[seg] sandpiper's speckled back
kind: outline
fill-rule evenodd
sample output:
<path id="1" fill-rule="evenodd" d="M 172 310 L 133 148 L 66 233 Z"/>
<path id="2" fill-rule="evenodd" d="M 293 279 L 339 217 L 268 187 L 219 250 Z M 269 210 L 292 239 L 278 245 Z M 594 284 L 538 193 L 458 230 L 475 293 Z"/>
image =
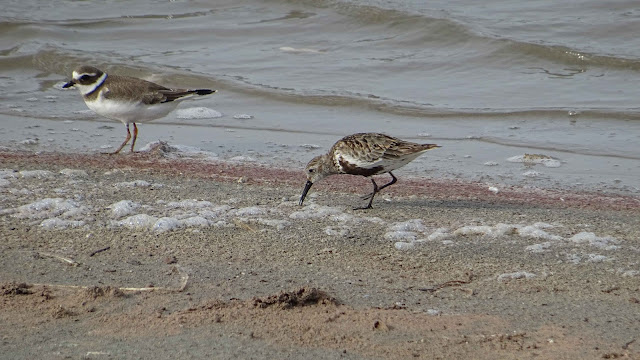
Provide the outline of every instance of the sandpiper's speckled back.
<path id="1" fill-rule="evenodd" d="M 335 171 L 339 173 L 368 176 L 389 172 L 401 167 L 413 160 L 426 151 L 440 146 L 433 144 L 420 144 L 403 140 L 379 133 L 357 133 L 343 138 L 334 144 L 329 152 L 329 156 L 332 160 Z"/>

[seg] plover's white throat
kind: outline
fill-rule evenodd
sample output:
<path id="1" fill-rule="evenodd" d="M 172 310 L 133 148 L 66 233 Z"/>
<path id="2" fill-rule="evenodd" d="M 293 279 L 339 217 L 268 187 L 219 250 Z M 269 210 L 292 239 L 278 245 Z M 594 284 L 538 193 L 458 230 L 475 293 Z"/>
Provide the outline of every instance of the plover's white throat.
<path id="1" fill-rule="evenodd" d="M 131 152 L 133 152 L 138 132 L 136 123 L 149 121 L 163 117 L 173 110 L 179 102 L 195 95 L 206 95 L 216 92 L 216 90 L 204 89 L 171 89 L 142 79 L 126 76 L 110 75 L 94 67 L 85 65 L 74 70 L 72 74 L 72 80 L 63 85 L 63 89 L 74 86 L 79 89 L 87 106 L 92 110 L 101 115 L 110 119 L 121 121 L 126 126 L 127 136 L 125 140 L 113 154 L 117 153 L 132 139 L 128 124 L 134 124 L 133 139 L 131 145 Z"/>
<path id="2" fill-rule="evenodd" d="M 390 172 L 405 165 L 416 158 L 425 151 L 440 147 L 434 144 L 420 144 L 406 141 L 383 134 L 377 133 L 358 133 L 347 136 L 336 142 L 326 154 L 315 157 L 306 166 L 307 181 L 299 202 L 301 206 L 309 190 L 314 183 L 330 175 L 337 174 L 348 174 L 368 177 L 379 174 L 388 173 L 392 176 L 391 182 L 379 187 L 372 177 L 371 180 L 374 187 L 372 192 L 363 198 L 369 199 L 368 206 L 359 209 L 371 209 L 374 196 L 381 190 L 395 183 L 398 179 Z"/>

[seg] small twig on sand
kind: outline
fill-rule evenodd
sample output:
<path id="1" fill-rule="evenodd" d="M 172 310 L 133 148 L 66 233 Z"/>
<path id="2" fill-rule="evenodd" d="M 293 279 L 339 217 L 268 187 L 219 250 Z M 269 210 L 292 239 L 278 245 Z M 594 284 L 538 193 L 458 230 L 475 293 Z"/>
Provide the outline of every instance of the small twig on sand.
<path id="1" fill-rule="evenodd" d="M 38 254 L 42 256 L 48 257 L 52 257 L 62 261 L 68 264 L 68 265 L 76 267 L 80 265 L 81 264 L 72 259 L 60 256 L 55 254 L 44 252 L 35 252 Z"/>
<path id="2" fill-rule="evenodd" d="M 180 292 L 184 291 L 187 286 L 189 277 L 188 273 L 181 267 L 176 265 L 175 268 L 181 275 L 181 285 L 177 288 L 155 287 L 144 287 L 140 288 L 134 287 L 118 287 L 117 289 L 124 292 L 135 292 L 150 291 Z M 60 288 L 83 289 L 87 289 L 93 287 L 91 286 L 68 285 L 54 284 L 43 284 L 35 283 L 31 285 L 37 286 L 56 287 Z"/>
<path id="3" fill-rule="evenodd" d="M 257 230 L 254 228 L 245 223 L 240 221 L 236 219 L 233 220 L 233 221 L 237 226 L 242 227 L 252 232 L 256 232 Z"/>
<path id="4" fill-rule="evenodd" d="M 471 283 L 473 276 L 472 272 L 467 272 L 468 279 L 466 280 L 453 280 L 438 284 L 431 287 L 420 288 L 416 289 L 420 291 L 430 292 L 434 292 L 443 288 L 448 287 L 455 287 Z"/>
<path id="5" fill-rule="evenodd" d="M 93 257 L 95 255 L 99 253 L 110 249 L 110 246 L 107 246 L 107 247 L 97 250 L 96 250 L 89 254 L 89 257 Z"/>
<path id="6" fill-rule="evenodd" d="M 189 274 L 180 266 L 176 265 L 175 267 L 181 275 L 181 286 L 175 291 L 181 292 L 185 290 L 187 286 L 189 278 Z"/>
<path id="7" fill-rule="evenodd" d="M 630 345 L 634 343 L 637 340 L 635 339 L 632 340 L 626 343 L 621 347 L 626 350 L 627 349 L 628 349 Z"/>

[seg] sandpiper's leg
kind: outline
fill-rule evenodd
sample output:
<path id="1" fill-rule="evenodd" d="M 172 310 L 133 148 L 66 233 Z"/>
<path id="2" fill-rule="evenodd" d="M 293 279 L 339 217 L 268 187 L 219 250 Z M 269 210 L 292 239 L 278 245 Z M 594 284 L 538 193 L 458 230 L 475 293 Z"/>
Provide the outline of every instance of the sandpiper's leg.
<path id="1" fill-rule="evenodd" d="M 131 136 L 128 123 L 126 123 L 127 136 L 125 140 L 115 152 L 109 153 L 111 155 L 119 153 L 121 150 L 128 142 L 131 138 Z"/>
<path id="2" fill-rule="evenodd" d="M 137 137 L 138 133 L 138 129 L 136 124 L 135 122 L 133 123 L 134 129 L 133 140 L 131 145 L 130 152 L 134 152 L 134 147 Z"/>
<path id="3" fill-rule="evenodd" d="M 392 177 L 392 181 L 378 188 L 376 192 L 378 192 L 387 187 L 396 183 L 397 182 L 397 178 L 390 172 L 389 173 Z M 374 194 L 375 196 L 375 192 L 372 192 L 362 197 L 363 200 L 370 199 Z"/>
<path id="4" fill-rule="evenodd" d="M 388 183 L 378 188 L 378 192 L 379 191 L 387 187 L 396 183 L 397 182 L 397 178 L 390 172 L 389 173 L 392 178 L 391 182 Z"/>
<path id="5" fill-rule="evenodd" d="M 366 196 L 365 199 L 368 197 L 370 198 L 368 205 L 365 207 L 354 208 L 354 210 L 359 210 L 368 209 L 372 208 L 372 202 L 375 195 L 379 190 L 379 189 L 376 183 L 372 177 L 371 180 L 371 181 L 374 187 L 373 192 Z"/>

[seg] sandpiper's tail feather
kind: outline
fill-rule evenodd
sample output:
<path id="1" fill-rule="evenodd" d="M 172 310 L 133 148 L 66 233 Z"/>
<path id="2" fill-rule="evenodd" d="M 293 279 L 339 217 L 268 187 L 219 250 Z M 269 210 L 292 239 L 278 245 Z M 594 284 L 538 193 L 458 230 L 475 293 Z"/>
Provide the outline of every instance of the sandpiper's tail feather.
<path id="1" fill-rule="evenodd" d="M 421 144 L 421 145 L 425 150 L 429 150 L 437 148 L 440 148 L 441 146 L 434 144 Z"/>

